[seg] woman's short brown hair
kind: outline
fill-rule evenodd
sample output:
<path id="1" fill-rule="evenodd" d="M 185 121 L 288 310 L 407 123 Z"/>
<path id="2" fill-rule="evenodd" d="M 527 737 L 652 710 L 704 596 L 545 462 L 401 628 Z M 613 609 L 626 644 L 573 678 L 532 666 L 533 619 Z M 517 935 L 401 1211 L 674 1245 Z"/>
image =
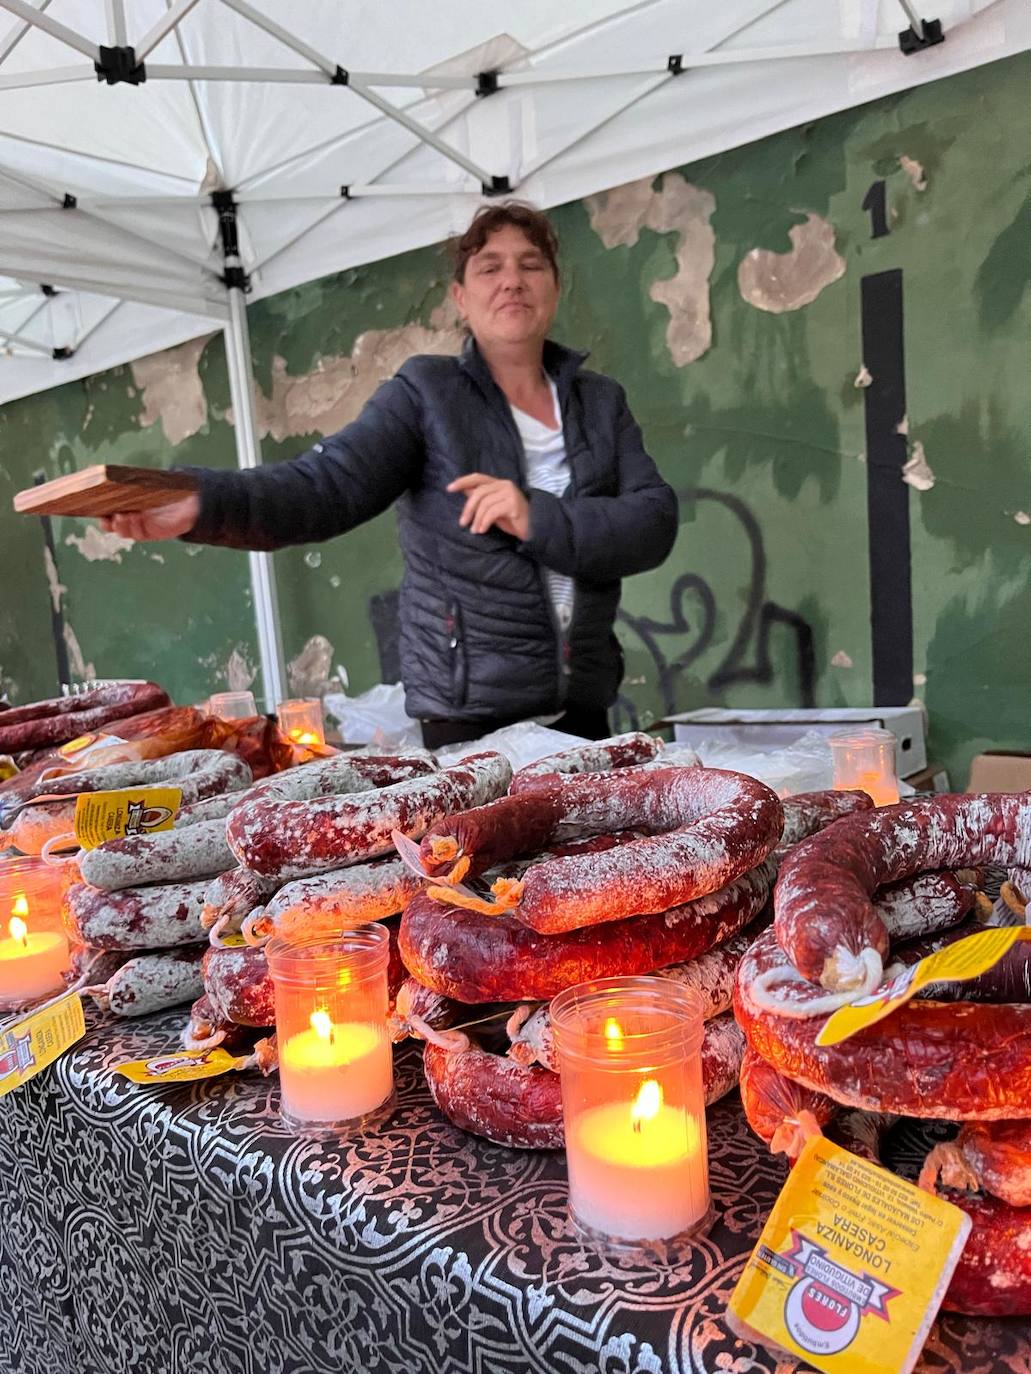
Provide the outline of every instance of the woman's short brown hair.
<path id="1" fill-rule="evenodd" d="M 497 205 L 482 206 L 476 213 L 465 232 L 451 239 L 448 246 L 453 261 L 455 282 L 463 283 L 467 261 L 482 250 L 491 234 L 509 225 L 519 229 L 547 261 L 557 283 L 559 279 L 557 236 L 549 220 L 542 212 L 523 202 L 510 200 Z"/>

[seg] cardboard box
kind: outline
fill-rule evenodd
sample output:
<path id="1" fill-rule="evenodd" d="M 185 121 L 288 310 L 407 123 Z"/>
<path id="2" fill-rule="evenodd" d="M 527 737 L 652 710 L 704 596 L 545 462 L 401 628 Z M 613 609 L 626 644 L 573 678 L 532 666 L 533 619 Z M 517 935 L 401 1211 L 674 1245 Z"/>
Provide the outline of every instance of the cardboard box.
<path id="1" fill-rule="evenodd" d="M 930 763 L 927 767 L 904 779 L 917 793 L 947 793 L 952 790 L 948 771 L 942 764 Z"/>
<path id="2" fill-rule="evenodd" d="M 812 730 L 829 736 L 863 724 L 889 729 L 896 735 L 896 771 L 899 778 L 908 778 L 927 767 L 924 718 L 921 706 L 888 707 L 762 710 L 707 708 L 670 715 L 654 725 L 654 730 L 666 726 L 673 728 L 675 741 L 694 745 L 703 739 L 724 736 L 730 741 L 747 745 L 759 751 L 783 748 Z"/>
<path id="3" fill-rule="evenodd" d="M 1031 754 L 1010 752 L 986 752 L 976 756 L 972 759 L 966 791 L 971 792 L 1015 792 L 1031 790 Z"/>

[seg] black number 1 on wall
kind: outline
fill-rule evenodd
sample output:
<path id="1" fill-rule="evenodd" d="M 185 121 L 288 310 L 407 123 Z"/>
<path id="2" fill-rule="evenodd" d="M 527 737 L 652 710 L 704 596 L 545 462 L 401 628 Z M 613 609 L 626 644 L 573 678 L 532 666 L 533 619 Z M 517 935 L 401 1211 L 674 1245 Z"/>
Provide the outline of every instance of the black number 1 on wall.
<path id="1" fill-rule="evenodd" d="M 862 208 L 870 213 L 871 219 L 871 238 L 877 238 L 887 236 L 890 232 L 887 220 L 886 184 L 884 180 L 878 180 L 871 184 L 862 203 Z"/>

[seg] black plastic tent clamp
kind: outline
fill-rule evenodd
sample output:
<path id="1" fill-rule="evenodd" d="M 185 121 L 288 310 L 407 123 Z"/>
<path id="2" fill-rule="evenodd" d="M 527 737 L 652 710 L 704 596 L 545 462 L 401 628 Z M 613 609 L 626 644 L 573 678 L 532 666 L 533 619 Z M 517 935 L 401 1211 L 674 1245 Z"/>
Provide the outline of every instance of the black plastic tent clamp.
<path id="1" fill-rule="evenodd" d="M 348 86 L 350 78 L 348 70 L 343 68 L 338 64 L 335 69 L 334 73 L 330 79 L 330 83 L 335 85 Z"/>
<path id="2" fill-rule="evenodd" d="M 63 209 L 75 209 L 77 206 L 77 198 L 70 193 L 65 193 L 62 200 L 61 207 Z"/>
<path id="3" fill-rule="evenodd" d="M 675 76 L 682 75 L 684 71 L 683 64 L 683 54 L 673 54 L 668 57 L 667 65 L 667 69 L 670 75 Z"/>
<path id="4" fill-rule="evenodd" d="M 496 93 L 499 89 L 499 72 L 495 70 L 488 70 L 476 74 L 475 96 L 479 98 L 485 98 Z"/>
<path id="5" fill-rule="evenodd" d="M 52 358 L 57 361 L 61 361 L 69 359 L 74 355 L 75 349 L 64 346 L 52 348 Z"/>
<path id="6" fill-rule="evenodd" d="M 130 45 L 113 47 L 99 46 L 99 60 L 94 63 L 95 70 L 98 82 L 103 81 L 110 85 L 125 83 L 135 85 L 141 84 L 146 81 L 145 64 L 136 60 L 134 47 Z"/>
<path id="7" fill-rule="evenodd" d="M 481 182 L 482 194 L 487 197 L 510 194 L 512 189 L 509 177 L 505 175 L 493 175 L 490 182 Z"/>
<path id="8" fill-rule="evenodd" d="M 920 35 L 912 26 L 900 32 L 898 36 L 900 50 L 906 55 L 911 55 L 915 53 L 937 45 L 945 41 L 945 34 L 940 19 L 929 20 L 925 19 L 921 22 L 923 31 Z"/>
<path id="9" fill-rule="evenodd" d="M 40 283 L 40 290 L 45 297 L 55 297 L 58 293 L 57 289 L 52 285 L 45 283 Z"/>
<path id="10" fill-rule="evenodd" d="M 250 276 L 239 263 L 240 254 L 238 234 L 237 205 L 232 191 L 223 189 L 211 193 L 211 202 L 219 217 L 219 229 L 225 266 L 222 279 L 227 288 L 249 292 L 251 285 Z M 235 263 L 230 264 L 229 259 L 237 259 Z"/>

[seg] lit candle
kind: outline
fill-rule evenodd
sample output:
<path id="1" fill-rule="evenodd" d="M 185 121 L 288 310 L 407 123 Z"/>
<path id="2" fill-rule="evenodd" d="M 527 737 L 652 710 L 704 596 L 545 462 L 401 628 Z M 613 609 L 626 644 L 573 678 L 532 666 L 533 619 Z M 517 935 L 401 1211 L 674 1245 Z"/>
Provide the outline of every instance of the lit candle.
<path id="1" fill-rule="evenodd" d="M 283 1118 L 292 1126 L 317 1126 L 326 1132 L 345 1131 L 385 1106 L 393 1097 L 392 1046 L 387 1025 L 387 968 L 390 950 L 389 932 L 381 924 L 369 923 L 325 936 L 312 934 L 293 941 L 277 936 L 264 948 L 274 986 Z"/>
<path id="2" fill-rule="evenodd" d="M 320 698 L 306 698 L 280 702 L 277 708 L 277 717 L 281 729 L 292 741 L 305 746 L 325 744 L 322 703 Z"/>
<path id="3" fill-rule="evenodd" d="M 393 1092 L 393 1075 L 391 1046 L 385 1027 L 359 1022 L 334 1023 L 326 1010 L 316 1010 L 310 1017 L 310 1028 L 291 1036 L 280 1049 L 280 1079 L 284 1112 L 296 1122 L 329 1123 L 361 1117 L 381 1106 Z"/>
<path id="4" fill-rule="evenodd" d="M 596 1239 L 633 1244 L 668 1240 L 700 1230 L 710 1211 L 700 1049 L 703 1030 L 701 999 L 695 992 L 663 977 L 608 978 L 566 989 L 551 1002 L 550 1015 L 559 1057 L 571 1216 L 575 1225 Z"/>
<path id="5" fill-rule="evenodd" d="M 866 792 L 877 806 L 894 805 L 900 800 L 895 766 L 896 744 L 894 733 L 883 729 L 870 727 L 854 731 L 839 733 L 829 737 L 833 766 L 833 787 L 838 790 L 858 789 Z"/>
<path id="6" fill-rule="evenodd" d="M 65 933 L 53 931 L 30 931 L 21 915 L 13 914 L 8 923 L 8 937 L 0 940 L 0 1003 L 15 1004 L 36 1000 L 60 990 L 64 983 L 63 976 L 69 966 L 69 943 Z M 28 903 L 23 896 L 20 901 L 16 898 L 13 909 L 23 908 L 27 916 Z"/>
<path id="7" fill-rule="evenodd" d="M 576 1118 L 566 1143 L 571 1205 L 579 1221 L 596 1232 L 633 1241 L 669 1239 L 696 1226 L 705 1216 L 709 1207 L 706 1160 L 697 1123 L 684 1109 L 665 1104 L 660 1085 L 653 1079 L 644 1081 L 633 1103 L 609 1103 L 586 1110 Z"/>

